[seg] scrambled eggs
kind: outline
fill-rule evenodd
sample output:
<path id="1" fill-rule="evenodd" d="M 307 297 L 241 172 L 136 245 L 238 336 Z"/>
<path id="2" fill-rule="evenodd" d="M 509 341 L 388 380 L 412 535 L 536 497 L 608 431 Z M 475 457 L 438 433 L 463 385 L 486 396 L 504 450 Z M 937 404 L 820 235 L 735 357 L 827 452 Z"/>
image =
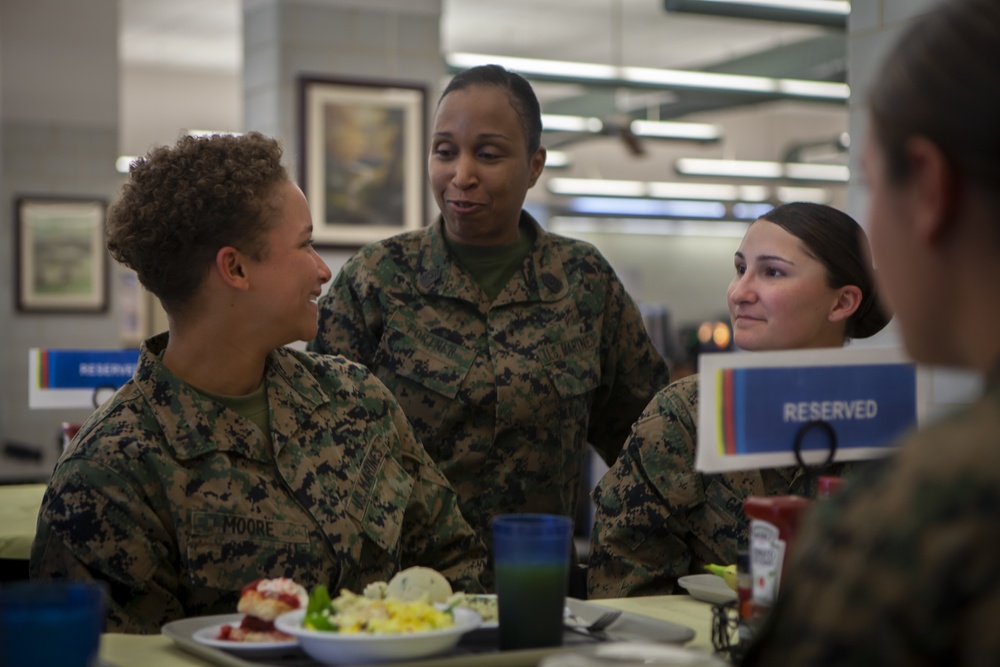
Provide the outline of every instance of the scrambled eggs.
<path id="1" fill-rule="evenodd" d="M 318 611 L 312 611 L 312 604 L 304 622 L 304 627 L 315 630 L 326 630 L 348 634 L 362 633 L 375 634 L 397 634 L 422 632 L 452 627 L 455 623 L 451 612 L 437 609 L 428 602 L 426 598 L 413 601 L 405 601 L 393 598 L 373 600 L 342 589 L 340 595 Z"/>

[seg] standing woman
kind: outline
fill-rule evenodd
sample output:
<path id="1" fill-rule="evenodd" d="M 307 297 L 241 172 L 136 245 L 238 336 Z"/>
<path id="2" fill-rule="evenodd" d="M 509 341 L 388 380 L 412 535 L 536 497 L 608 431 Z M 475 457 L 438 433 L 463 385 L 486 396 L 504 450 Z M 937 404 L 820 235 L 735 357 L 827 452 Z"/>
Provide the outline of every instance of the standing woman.
<path id="1" fill-rule="evenodd" d="M 435 116 L 428 165 L 430 184 L 442 216 L 426 229 L 397 236 L 365 247 L 344 266 L 320 304 L 320 331 L 310 349 L 354 358 L 372 369 L 396 396 L 424 445 L 457 490 L 464 516 L 489 545 L 489 521 L 495 515 L 514 512 L 541 512 L 574 515 L 588 441 L 610 463 L 618 455 L 632 422 L 656 391 L 668 381 L 668 369 L 647 335 L 637 307 L 605 259 L 589 244 L 547 233 L 521 206 L 543 170 L 546 151 L 540 146 L 541 120 L 539 103 L 526 79 L 495 65 L 468 69 L 454 77 L 440 98 Z"/>
<path id="2" fill-rule="evenodd" d="M 972 666 L 1000 664 L 1000 487 L 1000 292 L 997 275 L 1000 256 L 1000 3 L 995 0 L 948 0 L 915 20 L 903 34 L 871 86 L 869 132 L 862 161 L 870 190 L 870 233 L 880 284 L 897 317 L 904 345 L 917 362 L 962 367 L 984 375 L 985 391 L 979 400 L 904 438 L 888 465 L 851 485 L 805 523 L 774 610 L 744 665 L 909 667 L 927 665 Z"/>
<path id="3" fill-rule="evenodd" d="M 677 577 L 702 572 L 708 563 L 735 563 L 738 542 L 747 538 L 747 521 L 742 509 L 745 497 L 815 492 L 810 481 L 799 469 L 789 467 L 704 475 L 695 471 L 698 394 L 698 376 L 686 377 L 660 391 L 634 426 L 624 450 L 593 493 L 596 506 L 588 579 L 589 597 L 615 597 L 674 593 Z M 848 339 L 869 337 L 882 329 L 888 320 L 876 301 L 872 271 L 863 230 L 849 215 L 826 205 L 793 202 L 776 208 L 751 224 L 734 257 L 735 272 L 727 297 L 736 346 L 747 351 L 841 347 Z"/>
<path id="4" fill-rule="evenodd" d="M 460 514 L 455 494 L 419 443 L 394 398 L 365 367 L 342 358 L 295 351 L 285 345 L 316 336 L 318 296 L 332 273 L 312 247 L 312 223 L 306 198 L 285 172 L 278 143 L 256 132 L 237 137 L 182 138 L 174 147 L 157 147 L 133 166 L 121 196 L 108 212 L 108 249 L 116 259 L 136 271 L 142 284 L 159 298 L 168 316 L 169 330 L 143 342 L 134 376 L 85 423 L 57 464 L 43 499 L 30 561 L 30 577 L 100 580 L 110 585 L 108 631 L 156 634 L 164 623 L 186 617 L 234 612 L 243 586 L 260 578 L 291 577 L 309 590 L 319 584 L 357 591 L 412 564 L 437 568 L 460 589 L 478 590 L 487 552 Z"/>

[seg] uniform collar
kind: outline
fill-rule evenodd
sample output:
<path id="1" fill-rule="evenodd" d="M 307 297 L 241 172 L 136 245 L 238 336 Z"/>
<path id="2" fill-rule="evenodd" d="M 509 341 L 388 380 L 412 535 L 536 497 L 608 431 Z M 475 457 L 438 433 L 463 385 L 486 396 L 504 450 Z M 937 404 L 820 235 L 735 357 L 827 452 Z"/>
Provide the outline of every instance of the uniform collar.
<path id="1" fill-rule="evenodd" d="M 561 258 L 555 243 L 556 237 L 544 230 L 532 216 L 522 210 L 519 224 L 534 240 L 532 249 L 522 266 L 491 306 L 522 302 L 552 302 L 563 298 L 568 290 L 568 282 Z M 421 294 L 459 299 L 474 303 L 485 301 L 485 296 L 471 275 L 462 267 L 449 250 L 444 237 L 443 220 L 439 217 L 427 230 L 422 238 L 417 270 L 417 288 Z"/>
<path id="2" fill-rule="evenodd" d="M 153 410 L 156 421 L 179 460 L 191 459 L 215 451 L 227 451 L 260 461 L 273 461 L 272 446 L 275 453 L 296 436 L 302 414 L 309 414 L 330 399 L 310 372 L 288 349 L 280 348 L 269 354 L 265 369 L 265 382 L 270 413 L 271 443 L 267 441 L 252 422 L 195 390 L 172 374 L 159 359 L 166 346 L 169 334 L 163 333 L 143 342 L 134 378 L 137 387 Z"/>

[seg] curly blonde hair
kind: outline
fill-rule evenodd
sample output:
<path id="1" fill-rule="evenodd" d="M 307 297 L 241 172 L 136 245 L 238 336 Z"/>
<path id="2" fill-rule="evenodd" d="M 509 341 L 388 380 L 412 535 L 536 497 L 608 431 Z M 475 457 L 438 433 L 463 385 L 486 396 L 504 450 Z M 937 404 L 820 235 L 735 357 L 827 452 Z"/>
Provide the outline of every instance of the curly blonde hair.
<path id="1" fill-rule="evenodd" d="M 107 225 L 107 247 L 113 258 L 136 271 L 142 285 L 158 297 L 168 313 L 183 308 L 195 293 L 220 248 L 231 245 L 259 260 L 264 251 L 264 235 L 274 220 L 275 210 L 270 199 L 276 186 L 290 179 L 281 161 L 282 149 L 277 141 L 254 131 L 241 136 L 217 135 L 206 137 L 183 137 L 172 147 L 158 146 L 134 163 L 120 197 L 109 209 Z"/>

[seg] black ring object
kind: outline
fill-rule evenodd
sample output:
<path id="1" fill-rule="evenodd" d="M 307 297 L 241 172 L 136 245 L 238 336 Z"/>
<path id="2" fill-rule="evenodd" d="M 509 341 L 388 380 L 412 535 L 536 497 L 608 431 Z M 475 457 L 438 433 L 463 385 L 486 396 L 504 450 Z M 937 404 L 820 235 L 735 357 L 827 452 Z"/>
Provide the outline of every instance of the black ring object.
<path id="1" fill-rule="evenodd" d="M 813 420 L 802 425 L 798 431 L 794 442 L 793 449 L 798 465 L 805 469 L 811 467 L 802 460 L 802 443 L 806 434 L 811 430 L 817 428 L 822 430 L 827 434 L 829 442 L 829 455 L 825 462 L 818 466 L 825 467 L 833 462 L 837 449 L 838 443 L 836 433 L 832 426 L 828 422 L 821 420 Z"/>
<path id="2" fill-rule="evenodd" d="M 107 399 L 117 391 L 118 387 L 112 384 L 103 384 L 94 388 L 92 396 L 92 404 L 95 409 L 99 408 Z M 99 400 L 99 397 L 102 392 L 110 392 L 103 400 Z"/>

